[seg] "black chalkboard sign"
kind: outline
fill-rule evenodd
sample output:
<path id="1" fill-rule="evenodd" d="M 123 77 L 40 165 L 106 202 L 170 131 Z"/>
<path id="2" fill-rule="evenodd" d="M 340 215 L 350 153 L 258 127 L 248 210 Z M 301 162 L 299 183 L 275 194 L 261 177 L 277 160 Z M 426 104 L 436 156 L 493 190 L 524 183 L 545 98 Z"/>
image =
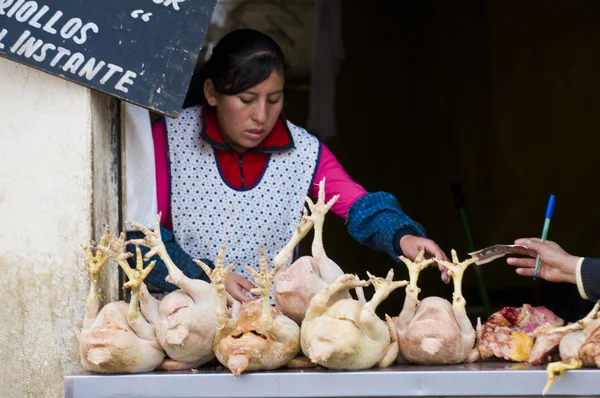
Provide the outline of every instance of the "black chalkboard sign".
<path id="1" fill-rule="evenodd" d="M 181 110 L 197 59 L 217 0 L 0 0 L 0 55 L 15 61 L 120 98 L 127 101 L 169 116 L 177 116 Z"/>

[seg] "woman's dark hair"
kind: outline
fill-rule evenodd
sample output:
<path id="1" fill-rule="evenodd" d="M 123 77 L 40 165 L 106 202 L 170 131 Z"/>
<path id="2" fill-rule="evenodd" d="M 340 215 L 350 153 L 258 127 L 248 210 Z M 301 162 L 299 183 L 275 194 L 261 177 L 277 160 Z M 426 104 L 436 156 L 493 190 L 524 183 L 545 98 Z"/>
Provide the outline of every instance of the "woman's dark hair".
<path id="1" fill-rule="evenodd" d="M 253 29 L 239 29 L 226 34 L 213 49 L 210 57 L 201 68 L 198 75 L 194 77 L 188 96 L 192 95 L 196 98 L 188 98 L 186 107 L 204 102 L 204 83 L 206 79 L 211 79 L 217 92 L 227 95 L 233 95 L 238 94 L 262 82 L 268 78 L 274 69 L 286 73 L 286 67 L 284 54 L 279 45 L 269 36 Z"/>

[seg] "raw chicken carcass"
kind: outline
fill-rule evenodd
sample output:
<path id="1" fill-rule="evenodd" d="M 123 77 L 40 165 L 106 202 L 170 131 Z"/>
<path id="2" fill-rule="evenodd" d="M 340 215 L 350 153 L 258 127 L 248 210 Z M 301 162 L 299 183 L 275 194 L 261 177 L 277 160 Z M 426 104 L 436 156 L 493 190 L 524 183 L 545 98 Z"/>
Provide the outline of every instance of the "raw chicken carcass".
<path id="1" fill-rule="evenodd" d="M 419 364 L 450 364 L 475 361 L 478 357 L 478 353 L 475 347 L 476 333 L 466 313 L 465 306 L 466 302 L 462 294 L 462 280 L 465 269 L 475 260 L 470 259 L 459 263 L 455 250 L 452 250 L 453 263 L 435 259 L 424 260 L 424 251 L 420 252 L 414 262 L 401 255 L 400 259 L 408 266 L 410 282 L 406 289 L 406 295 L 404 305 L 401 313 L 395 320 L 395 327 L 400 348 L 397 361 L 401 363 L 406 361 Z M 417 286 L 419 272 L 435 261 L 447 268 L 454 281 L 453 303 L 440 297 L 428 297 L 419 302 L 418 297 L 420 290 Z"/>
<path id="2" fill-rule="evenodd" d="M 318 200 L 314 204 L 307 196 L 306 200 L 311 212 L 310 217 L 305 210 L 302 218 L 291 239 L 281 251 L 273 258 L 273 263 L 277 266 L 281 266 L 280 270 L 276 275 L 273 282 L 276 307 L 284 314 L 300 325 L 312 298 L 316 293 L 331 284 L 335 279 L 343 274 L 342 269 L 325 254 L 322 237 L 325 215 L 340 196 L 336 195 L 325 204 L 325 177 L 319 184 Z M 311 251 L 312 256 L 302 256 L 289 266 L 287 264 L 295 248 L 307 234 L 314 225 L 314 234 Z M 329 305 L 339 300 L 352 298 L 347 291 L 341 291 L 332 297 Z"/>
<path id="3" fill-rule="evenodd" d="M 554 357 L 558 355 L 558 348 L 560 343 L 564 336 L 575 331 L 582 330 L 589 326 L 598 316 L 598 312 L 600 311 L 600 300 L 587 315 L 583 319 L 565 326 L 557 327 L 552 328 L 542 333 L 537 336 L 529 357 L 528 362 L 532 365 L 539 365 L 549 361 Z"/>
<path id="4" fill-rule="evenodd" d="M 130 221 L 130 225 L 144 233 L 145 239 L 131 240 L 130 243 L 139 244 L 151 249 L 145 256 L 145 260 L 157 255 L 164 261 L 168 271 L 167 281 L 180 288 L 169 293 L 160 301 L 150 295 L 145 285 L 140 288 L 141 311 L 148 321 L 156 327 L 157 339 L 166 352 L 170 360 L 166 360 L 161 366 L 162 369 L 173 370 L 194 368 L 202 365 L 214 359 L 213 344 L 216 331 L 216 316 L 214 308 L 217 304 L 217 296 L 213 285 L 203 280 L 189 278 L 175 265 L 167 252 L 160 233 L 160 213 L 156 216 L 154 232 L 144 226 Z M 200 267 L 205 265 L 195 260 Z M 207 266 L 204 271 L 211 271 Z"/>
<path id="5" fill-rule="evenodd" d="M 346 370 L 368 369 L 378 364 L 382 367 L 388 367 L 397 356 L 398 348 L 391 318 L 386 315 L 387 323 L 380 319 L 375 312 L 377 307 L 395 289 L 407 285 L 408 281 L 393 281 L 394 270 L 390 270 L 386 278 L 375 277 L 368 273 L 370 279 L 366 281 L 360 280 L 357 276 L 349 274 L 341 275 L 331 284 L 313 296 L 301 327 L 301 347 L 303 352 L 312 362 L 331 369 Z M 375 292 L 371 300 L 365 303 L 351 299 L 342 299 L 329 306 L 332 297 L 342 291 L 366 286 L 371 283 L 375 288 Z"/>
<path id="6" fill-rule="evenodd" d="M 123 301 L 107 303 L 99 313 L 99 303 L 97 283 L 99 273 L 110 257 L 97 247 L 94 255 L 94 249 L 86 248 L 90 277 L 91 281 L 89 294 L 86 303 L 86 311 L 82 331 L 75 327 L 78 339 L 81 363 L 86 370 L 101 373 L 127 373 L 148 372 L 157 368 L 162 362 L 165 356 L 165 352 L 156 340 L 154 327 L 145 320 L 139 313 L 138 289 L 154 265 L 153 261 L 144 270 L 141 252 L 136 246 L 137 260 L 137 266 L 135 270 L 130 268 L 126 260 L 131 254 L 124 254 L 118 257 L 118 262 L 130 279 L 123 287 L 132 289 L 130 304 Z M 100 240 L 100 246 L 105 247 L 107 243 L 111 246 L 124 246 L 125 235 L 123 232 L 118 240 L 114 240 L 108 228 Z"/>
<path id="7" fill-rule="evenodd" d="M 554 381 L 557 374 L 562 376 L 566 370 L 572 370 L 584 367 L 600 367 L 600 320 L 598 311 L 600 308 L 600 300 L 594 307 L 590 314 L 573 326 L 573 329 L 579 329 L 566 334 L 561 338 L 559 346 L 560 361 L 549 363 L 547 369 L 548 380 L 543 391 L 543 395 L 546 395 Z M 572 325 L 568 325 L 566 328 Z"/>
<path id="8" fill-rule="evenodd" d="M 542 334 L 555 327 L 564 325 L 564 321 L 544 306 L 534 307 L 525 303 L 522 308 L 514 307 L 506 307 L 491 315 L 482 327 L 481 338 L 478 345 L 479 352 L 482 358 L 496 357 L 517 362 L 528 361 L 533 347 L 534 340 L 538 335 Z"/>
<path id="9" fill-rule="evenodd" d="M 217 331 L 214 342 L 214 351 L 219 362 L 228 368 L 236 377 L 245 371 L 266 370 L 272 370 L 284 366 L 292 360 L 300 351 L 300 328 L 294 321 L 284 315 L 270 304 L 270 295 L 273 277 L 277 271 L 277 267 L 269 273 L 269 265 L 262 246 L 258 247 L 261 269 L 259 273 L 246 265 L 246 268 L 252 275 L 257 288 L 252 289 L 251 293 L 262 297 L 241 304 L 234 299 L 230 317 L 227 310 L 227 298 L 224 284 L 227 276 L 234 264 L 224 268 L 225 245 L 220 250 L 212 278 L 218 297 L 216 312 Z"/>

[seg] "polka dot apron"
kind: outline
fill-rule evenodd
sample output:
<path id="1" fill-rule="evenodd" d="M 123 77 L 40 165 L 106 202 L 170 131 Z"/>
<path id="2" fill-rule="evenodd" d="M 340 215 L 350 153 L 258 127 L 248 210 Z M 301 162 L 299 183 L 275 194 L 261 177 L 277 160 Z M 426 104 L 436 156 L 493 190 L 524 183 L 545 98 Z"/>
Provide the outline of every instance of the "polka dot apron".
<path id="1" fill-rule="evenodd" d="M 295 148 L 283 152 L 271 154 L 265 171 L 259 182 L 249 189 L 241 190 L 230 187 L 221 176 L 212 147 L 200 138 L 201 128 L 200 106 L 183 109 L 178 119 L 166 118 L 171 180 L 171 214 L 175 239 L 184 250 L 194 258 L 205 258 L 215 261 L 221 244 L 226 244 L 225 265 L 235 263 L 233 271 L 253 282 L 252 276 L 243 268 L 245 264 L 259 271 L 258 245 L 263 244 L 271 267 L 274 256 L 288 242 L 300 220 L 306 196 L 313 179 L 319 153 L 319 141 L 307 132 L 288 121 L 288 126 L 293 138 Z"/>

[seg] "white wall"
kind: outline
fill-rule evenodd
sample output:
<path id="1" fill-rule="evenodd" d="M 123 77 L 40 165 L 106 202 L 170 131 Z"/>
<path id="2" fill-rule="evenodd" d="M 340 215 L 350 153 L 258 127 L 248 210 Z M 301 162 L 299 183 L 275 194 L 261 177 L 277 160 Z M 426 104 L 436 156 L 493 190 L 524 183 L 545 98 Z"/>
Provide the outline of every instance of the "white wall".
<path id="1" fill-rule="evenodd" d="M 116 227 L 117 207 L 115 174 L 106 168 L 114 158 L 114 148 L 110 147 L 111 101 L 104 96 L 63 80 L 0 58 L 0 276 L 0 397 L 57 397 L 63 395 L 63 375 L 81 371 L 77 344 L 71 323 L 82 321 L 88 286 L 88 278 L 82 246 L 96 237 L 95 232 L 104 222 Z M 117 269 L 108 263 L 102 273 L 103 299 L 117 300 Z"/>

